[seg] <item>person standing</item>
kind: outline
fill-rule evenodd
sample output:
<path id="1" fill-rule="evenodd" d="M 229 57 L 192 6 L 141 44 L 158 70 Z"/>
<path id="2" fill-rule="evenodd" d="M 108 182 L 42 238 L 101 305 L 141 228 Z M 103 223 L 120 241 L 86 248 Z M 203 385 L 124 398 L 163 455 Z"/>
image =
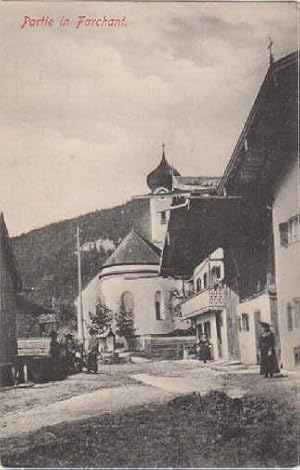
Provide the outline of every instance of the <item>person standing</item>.
<path id="1" fill-rule="evenodd" d="M 60 345 L 58 341 L 58 335 L 56 331 L 52 331 L 50 335 L 51 339 L 50 344 L 50 349 L 49 354 L 51 358 L 51 377 L 49 377 L 53 380 L 60 380 L 61 370 L 61 362 L 60 349 L 61 351 Z"/>
<path id="2" fill-rule="evenodd" d="M 211 344 L 206 334 L 203 334 L 200 339 L 199 344 L 199 359 L 204 361 L 202 362 L 206 363 L 209 359 L 210 362 L 211 358 L 211 354 L 210 347 L 211 349 Z"/>
<path id="3" fill-rule="evenodd" d="M 68 374 L 73 374 L 75 371 L 75 350 L 73 338 L 73 335 L 69 333 L 70 334 L 67 334 L 65 338 L 66 354 L 66 358 L 67 368 Z"/>
<path id="4" fill-rule="evenodd" d="M 273 377 L 273 374 L 279 372 L 278 362 L 277 361 L 275 349 L 275 337 L 273 332 L 272 332 L 269 324 L 265 322 L 260 322 L 263 329 L 260 338 L 261 363 L 261 373 L 267 378 L 268 376 Z"/>
<path id="5" fill-rule="evenodd" d="M 92 372 L 97 373 L 98 371 L 98 365 L 97 360 L 99 352 L 99 340 L 97 337 L 97 331 L 94 329 L 90 329 L 89 333 L 90 335 L 90 339 L 88 345 L 88 347 L 87 370 L 88 373 L 92 371 Z"/>

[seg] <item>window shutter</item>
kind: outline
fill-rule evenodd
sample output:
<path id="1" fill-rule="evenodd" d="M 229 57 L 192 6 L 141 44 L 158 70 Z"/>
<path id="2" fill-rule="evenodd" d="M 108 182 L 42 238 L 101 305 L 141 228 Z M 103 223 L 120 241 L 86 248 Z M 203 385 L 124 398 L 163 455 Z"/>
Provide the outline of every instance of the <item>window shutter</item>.
<path id="1" fill-rule="evenodd" d="M 280 242 L 281 246 L 285 246 L 284 247 L 288 246 L 288 223 L 286 222 L 284 223 L 279 224 L 280 236 Z"/>

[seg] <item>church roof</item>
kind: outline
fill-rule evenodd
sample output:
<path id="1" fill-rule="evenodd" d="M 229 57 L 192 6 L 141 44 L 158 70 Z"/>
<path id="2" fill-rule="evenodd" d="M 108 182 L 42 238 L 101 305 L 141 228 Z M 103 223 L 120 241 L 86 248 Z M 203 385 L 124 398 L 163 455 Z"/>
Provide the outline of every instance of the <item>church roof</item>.
<path id="1" fill-rule="evenodd" d="M 169 164 L 165 156 L 165 149 L 163 145 L 163 150 L 162 157 L 161 161 L 157 168 L 154 169 L 147 177 L 147 184 L 153 193 L 157 189 L 161 187 L 171 190 L 172 188 L 172 180 L 173 176 L 180 176 L 179 172 Z"/>
<path id="2" fill-rule="evenodd" d="M 124 238 L 120 244 L 112 254 L 107 260 L 103 266 L 104 267 L 115 265 L 146 264 L 160 264 L 160 249 L 155 246 L 151 243 L 142 237 L 133 229 L 132 229 L 130 233 Z"/>

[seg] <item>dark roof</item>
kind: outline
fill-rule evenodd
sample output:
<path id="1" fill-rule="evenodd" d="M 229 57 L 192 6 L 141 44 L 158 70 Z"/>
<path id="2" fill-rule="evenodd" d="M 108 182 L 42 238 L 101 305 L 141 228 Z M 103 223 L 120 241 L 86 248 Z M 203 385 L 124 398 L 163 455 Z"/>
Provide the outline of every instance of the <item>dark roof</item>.
<path id="1" fill-rule="evenodd" d="M 215 192 L 221 177 L 194 176 L 173 176 L 173 190 L 186 191 L 191 190 L 189 191 L 196 192 L 207 193 L 211 193 Z"/>
<path id="2" fill-rule="evenodd" d="M 0 216 L 0 256 L 1 262 L 6 263 L 8 269 L 11 275 L 12 280 L 15 290 L 21 290 L 21 278 L 18 271 L 15 256 L 12 247 L 5 221 L 3 213 L 1 211 Z"/>
<path id="3" fill-rule="evenodd" d="M 41 305 L 35 303 L 31 301 L 23 295 L 19 294 L 17 297 L 17 301 L 18 313 L 26 315 L 26 314 L 30 314 L 33 316 L 45 315 L 53 313 L 53 311 L 52 310 Z"/>
<path id="4" fill-rule="evenodd" d="M 161 274 L 164 276 L 170 276 L 189 278 L 192 274 L 195 267 L 217 248 L 224 245 L 226 240 L 236 236 L 238 238 L 244 229 L 243 225 L 245 220 L 249 220 L 249 216 L 248 208 L 246 212 L 247 216 L 243 218 L 243 209 L 240 198 L 225 197 L 203 196 L 204 197 L 192 198 L 189 205 L 172 211 L 169 222 L 167 241 L 164 246 L 161 265 Z"/>
<path id="5" fill-rule="evenodd" d="M 180 173 L 167 162 L 165 155 L 165 151 L 163 148 L 163 152 L 161 161 L 157 168 L 154 169 L 147 177 L 147 184 L 152 192 L 161 187 L 171 190 L 172 188 L 172 176 L 180 176 Z"/>
<path id="6" fill-rule="evenodd" d="M 155 264 L 159 265 L 160 261 L 160 249 L 142 237 L 133 229 L 132 229 L 128 235 L 124 238 L 120 244 L 112 254 L 107 260 L 103 266 L 104 267 L 115 265 L 144 264 Z"/>
<path id="7" fill-rule="evenodd" d="M 272 197 L 272 188 L 282 171 L 283 165 L 288 164 L 288 158 L 297 154 L 298 136 L 298 68 L 299 56 L 297 50 L 271 64 L 256 98 L 218 187 L 217 192 L 222 195 L 225 189 L 228 194 L 241 194 L 246 195 L 246 193 L 257 194 L 262 200 L 262 195 L 266 192 L 266 198 Z"/>

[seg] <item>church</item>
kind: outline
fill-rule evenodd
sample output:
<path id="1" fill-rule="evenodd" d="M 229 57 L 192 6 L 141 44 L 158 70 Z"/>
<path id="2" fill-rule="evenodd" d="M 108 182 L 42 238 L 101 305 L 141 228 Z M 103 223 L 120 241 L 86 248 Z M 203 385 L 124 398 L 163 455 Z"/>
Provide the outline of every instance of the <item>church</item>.
<path id="1" fill-rule="evenodd" d="M 190 321 L 183 321 L 175 316 L 172 299 L 175 292 L 179 292 L 182 288 L 182 281 L 160 275 L 161 253 L 165 240 L 170 213 L 175 193 L 173 187 L 175 178 L 180 178 L 180 173 L 167 162 L 164 145 L 163 148 L 162 157 L 158 166 L 147 177 L 147 184 L 150 190 L 148 194 L 133 197 L 132 201 L 134 226 L 106 261 L 101 270 L 88 284 L 82 292 L 82 297 L 85 337 L 87 339 L 92 315 L 96 313 L 97 304 L 105 305 L 115 314 L 119 313 L 121 308 L 132 312 L 134 319 L 134 324 L 136 340 L 142 344 L 146 335 L 170 335 L 179 330 L 187 330 L 190 326 Z M 181 195 L 180 189 L 177 194 Z"/>

